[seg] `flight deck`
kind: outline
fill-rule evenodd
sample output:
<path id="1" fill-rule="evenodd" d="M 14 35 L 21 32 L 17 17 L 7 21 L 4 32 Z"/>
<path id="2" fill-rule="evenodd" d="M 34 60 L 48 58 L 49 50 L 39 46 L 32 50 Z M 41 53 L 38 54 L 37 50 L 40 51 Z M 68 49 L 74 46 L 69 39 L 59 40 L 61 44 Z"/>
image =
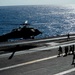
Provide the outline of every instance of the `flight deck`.
<path id="1" fill-rule="evenodd" d="M 8 47 L 9 49 L 9 45 L 12 46 L 18 45 L 22 45 L 26 46 L 27 44 L 30 45 L 35 45 L 37 46 L 29 49 L 28 49 L 17 51 L 15 53 L 12 59 L 8 59 L 12 52 L 11 52 L 0 54 L 0 74 L 3 75 L 11 75 L 9 74 L 14 75 L 73 75 L 75 74 L 75 70 L 74 65 L 71 65 L 72 61 L 73 55 L 68 55 L 65 57 L 63 57 L 64 53 L 64 50 L 67 45 L 68 47 L 72 45 L 75 45 L 75 41 L 74 37 L 71 37 L 71 38 L 67 40 L 67 37 L 58 37 L 60 38 L 55 38 L 36 40 L 25 41 L 11 42 L 1 43 L 0 48 L 2 47 L 6 47 L 4 48 Z M 63 50 L 63 54 L 59 57 L 58 56 L 58 52 L 59 46 L 61 46 Z"/>

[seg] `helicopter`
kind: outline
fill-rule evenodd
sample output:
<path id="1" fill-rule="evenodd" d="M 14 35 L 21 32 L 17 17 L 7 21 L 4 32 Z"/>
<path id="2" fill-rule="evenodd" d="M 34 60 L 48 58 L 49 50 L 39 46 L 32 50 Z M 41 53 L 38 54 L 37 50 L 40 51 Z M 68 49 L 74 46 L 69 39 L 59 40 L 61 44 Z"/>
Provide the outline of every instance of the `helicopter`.
<path id="1" fill-rule="evenodd" d="M 42 32 L 37 29 L 30 27 L 29 28 L 30 23 L 29 25 L 28 21 L 25 21 L 25 23 L 21 24 L 22 25 L 18 28 L 12 30 L 11 32 L 4 34 L 0 36 L 0 42 L 4 42 L 9 40 L 10 39 L 16 39 L 14 38 L 18 39 L 17 38 L 30 39 L 34 39 L 34 37 L 40 34 L 42 34 Z"/>

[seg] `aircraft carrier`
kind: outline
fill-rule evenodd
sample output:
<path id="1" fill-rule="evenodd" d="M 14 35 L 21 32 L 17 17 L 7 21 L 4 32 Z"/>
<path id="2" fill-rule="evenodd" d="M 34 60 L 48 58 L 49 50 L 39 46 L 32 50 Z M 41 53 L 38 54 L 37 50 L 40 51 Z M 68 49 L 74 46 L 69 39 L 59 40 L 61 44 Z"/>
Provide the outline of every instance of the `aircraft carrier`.
<path id="1" fill-rule="evenodd" d="M 73 55 L 68 55 L 65 57 L 63 57 L 64 53 L 64 50 L 67 45 L 69 50 L 70 46 L 74 45 L 75 47 L 75 35 L 72 36 L 68 37 L 69 36 L 65 36 L 55 37 L 43 39 L 31 40 L 26 41 L 24 40 L 12 42 L 4 42 L 0 43 L 0 75 L 75 75 L 75 69 L 74 65 L 71 65 L 73 57 Z M 58 52 L 59 46 L 61 46 L 63 51 L 62 55 L 59 58 L 58 56 Z M 13 57 L 11 58 L 13 59 L 9 59 L 9 58 L 12 54 L 13 51 L 15 51 L 15 53 Z M 20 49 L 21 50 L 16 50 L 16 49 Z M 18 48 L 17 46 L 18 44 Z M 21 48 L 22 47 L 24 48 Z"/>

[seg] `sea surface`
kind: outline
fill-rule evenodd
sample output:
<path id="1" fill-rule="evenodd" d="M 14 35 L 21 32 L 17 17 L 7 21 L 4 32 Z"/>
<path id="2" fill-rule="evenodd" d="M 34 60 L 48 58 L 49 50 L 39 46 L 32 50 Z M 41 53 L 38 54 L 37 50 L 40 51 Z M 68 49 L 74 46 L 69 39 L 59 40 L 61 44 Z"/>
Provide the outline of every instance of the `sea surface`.
<path id="1" fill-rule="evenodd" d="M 28 5 L 26 6 L 0 6 L 0 35 L 2 35 L 10 32 L 12 29 L 17 28 L 21 25 L 20 24 L 24 23 L 26 20 L 31 24 L 30 27 L 36 28 L 40 30 L 42 32 L 44 33 L 42 34 L 41 34 L 35 37 L 36 38 L 43 38 L 53 36 L 64 34 L 73 33 L 75 33 L 75 6 L 69 5 L 71 6 L 57 6 L 47 5 L 49 6 L 45 5 L 44 6 L 42 5 Z"/>

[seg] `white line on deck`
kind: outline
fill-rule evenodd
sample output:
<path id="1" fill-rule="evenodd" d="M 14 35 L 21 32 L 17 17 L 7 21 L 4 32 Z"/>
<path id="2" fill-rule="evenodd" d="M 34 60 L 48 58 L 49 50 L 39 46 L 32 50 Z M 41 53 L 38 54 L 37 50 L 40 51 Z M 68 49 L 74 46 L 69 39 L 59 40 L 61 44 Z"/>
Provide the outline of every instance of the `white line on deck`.
<path id="1" fill-rule="evenodd" d="M 0 71 L 10 69 L 22 66 L 32 64 L 34 63 L 43 61 L 55 58 L 58 56 L 56 55 L 54 56 L 52 56 L 45 58 L 35 60 L 24 63 L 19 64 L 15 65 L 2 68 L 0 68 Z M 63 47 L 75 44 L 75 43 L 69 43 L 71 44 L 67 44 L 59 45 L 62 47 Z M 48 49 L 58 48 L 59 46 L 55 46 L 47 48 Z M 46 51 L 46 48 L 45 49 Z M 75 69 L 74 68 L 74 70 L 75 70 Z"/>
<path id="2" fill-rule="evenodd" d="M 0 47 L 5 46 L 10 46 L 17 45 L 18 43 L 18 45 L 22 44 L 26 44 L 30 43 L 28 44 L 32 43 L 36 43 L 46 41 L 50 41 L 54 40 L 52 41 L 57 40 L 66 39 L 68 37 L 64 36 L 66 37 L 61 37 L 53 38 L 43 39 L 31 41 L 27 41 L 26 43 L 26 41 L 20 42 L 8 43 L 4 44 L 0 44 Z"/>
<path id="3" fill-rule="evenodd" d="M 48 50 L 52 49 L 59 48 L 59 46 L 63 47 L 73 45 L 75 45 L 75 43 L 72 43 L 75 41 L 69 41 L 71 42 L 59 43 L 57 45 L 51 46 L 45 46 L 34 48 L 28 50 L 17 52 L 14 54 L 17 55 L 29 53 L 40 51 Z M 6 53 L 8 54 L 2 54 L 1 53 L 0 58 L 5 57 L 7 57 L 11 55 L 11 53 Z M 52 42 L 49 43 L 52 44 Z"/>
<path id="4" fill-rule="evenodd" d="M 53 75 L 62 75 L 70 73 L 74 71 L 75 71 L 75 68 L 73 68 L 68 70 L 55 74 Z"/>
<path id="5" fill-rule="evenodd" d="M 1 71 L 14 68 L 27 65 L 32 64 L 34 63 L 43 61 L 55 58 L 58 56 L 56 55 L 54 56 L 52 56 L 44 58 L 31 61 L 19 64 L 15 65 L 2 68 L 0 68 L 0 72 Z"/>

